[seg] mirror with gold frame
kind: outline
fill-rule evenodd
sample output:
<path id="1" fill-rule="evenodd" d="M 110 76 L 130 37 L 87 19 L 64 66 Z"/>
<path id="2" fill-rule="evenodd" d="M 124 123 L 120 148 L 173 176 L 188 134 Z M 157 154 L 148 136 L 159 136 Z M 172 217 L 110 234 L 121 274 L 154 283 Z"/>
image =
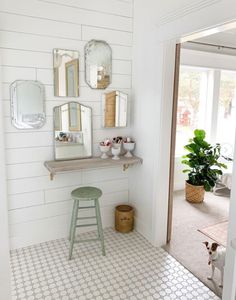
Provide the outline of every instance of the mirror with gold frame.
<path id="1" fill-rule="evenodd" d="M 92 109 L 77 102 L 69 102 L 62 105 L 54 107 L 54 146 L 55 160 L 63 160 L 85 158 L 92 156 Z"/>
<path id="2" fill-rule="evenodd" d="M 79 97 L 79 52 L 77 51 L 61 49 L 53 49 L 53 58 L 54 80 L 54 95 L 58 97 Z"/>

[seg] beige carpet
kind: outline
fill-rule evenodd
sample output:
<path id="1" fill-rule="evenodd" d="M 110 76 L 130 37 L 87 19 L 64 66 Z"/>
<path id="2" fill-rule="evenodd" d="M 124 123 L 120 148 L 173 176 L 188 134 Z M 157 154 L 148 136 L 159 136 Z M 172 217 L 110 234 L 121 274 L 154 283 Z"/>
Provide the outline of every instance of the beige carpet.
<path id="1" fill-rule="evenodd" d="M 164 248 L 182 264 L 218 295 L 221 296 L 222 290 L 218 285 L 220 281 L 220 277 L 218 272 L 216 272 L 216 277 L 215 281 L 206 280 L 210 273 L 210 268 L 208 265 L 208 254 L 205 247 L 202 242 L 207 241 L 214 242 L 198 231 L 199 228 L 202 228 L 228 220 L 229 208 L 229 198 L 225 197 L 216 196 L 212 193 L 206 193 L 204 202 L 200 204 L 192 204 L 186 201 L 184 196 L 184 192 L 179 192 L 174 194 L 173 221 L 172 241 Z"/>
<path id="2" fill-rule="evenodd" d="M 227 243 L 227 235 L 228 225 L 228 221 L 224 221 L 210 226 L 205 227 L 201 229 L 198 229 L 198 231 L 202 233 L 219 244 L 225 247 L 226 247 Z"/>

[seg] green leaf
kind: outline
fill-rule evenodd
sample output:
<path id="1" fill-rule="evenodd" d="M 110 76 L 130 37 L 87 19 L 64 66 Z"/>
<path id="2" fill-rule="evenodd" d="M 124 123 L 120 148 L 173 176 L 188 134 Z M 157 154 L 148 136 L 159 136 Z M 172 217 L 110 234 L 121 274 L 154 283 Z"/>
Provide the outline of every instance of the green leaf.
<path id="1" fill-rule="evenodd" d="M 205 191 L 211 191 L 211 186 L 206 180 L 204 183 L 204 187 Z"/>
<path id="2" fill-rule="evenodd" d="M 202 140 L 204 140 L 206 135 L 205 131 L 204 130 L 196 129 L 194 132 L 194 136 Z"/>
<path id="3" fill-rule="evenodd" d="M 191 170 L 190 169 L 186 169 L 181 172 L 186 173 L 191 172 Z"/>

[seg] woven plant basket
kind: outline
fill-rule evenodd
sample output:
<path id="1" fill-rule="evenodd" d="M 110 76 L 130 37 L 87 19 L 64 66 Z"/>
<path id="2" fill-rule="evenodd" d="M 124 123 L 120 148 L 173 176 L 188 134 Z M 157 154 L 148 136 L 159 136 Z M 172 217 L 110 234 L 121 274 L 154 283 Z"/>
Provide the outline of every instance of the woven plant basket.
<path id="1" fill-rule="evenodd" d="M 195 203 L 199 203 L 203 202 L 205 193 L 204 186 L 195 186 L 190 184 L 186 182 L 185 187 L 185 191 L 186 199 L 188 202 Z"/>
<path id="2" fill-rule="evenodd" d="M 116 207 L 115 214 L 115 229 L 119 232 L 126 233 L 132 231 L 134 226 L 134 208 L 128 205 L 120 205 Z"/>

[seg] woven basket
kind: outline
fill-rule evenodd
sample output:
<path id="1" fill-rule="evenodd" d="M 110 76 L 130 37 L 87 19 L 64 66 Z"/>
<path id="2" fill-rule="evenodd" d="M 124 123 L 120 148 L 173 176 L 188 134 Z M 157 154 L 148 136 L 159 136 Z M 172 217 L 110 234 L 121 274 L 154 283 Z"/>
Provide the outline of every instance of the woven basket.
<path id="1" fill-rule="evenodd" d="M 186 182 L 185 189 L 186 200 L 192 203 L 201 203 L 204 199 L 205 192 L 204 187 L 205 186 L 195 186 L 190 184 Z"/>
<path id="2" fill-rule="evenodd" d="M 126 233 L 132 231 L 134 226 L 134 208 L 128 205 L 120 205 L 116 207 L 115 214 L 115 229 L 119 232 Z"/>

